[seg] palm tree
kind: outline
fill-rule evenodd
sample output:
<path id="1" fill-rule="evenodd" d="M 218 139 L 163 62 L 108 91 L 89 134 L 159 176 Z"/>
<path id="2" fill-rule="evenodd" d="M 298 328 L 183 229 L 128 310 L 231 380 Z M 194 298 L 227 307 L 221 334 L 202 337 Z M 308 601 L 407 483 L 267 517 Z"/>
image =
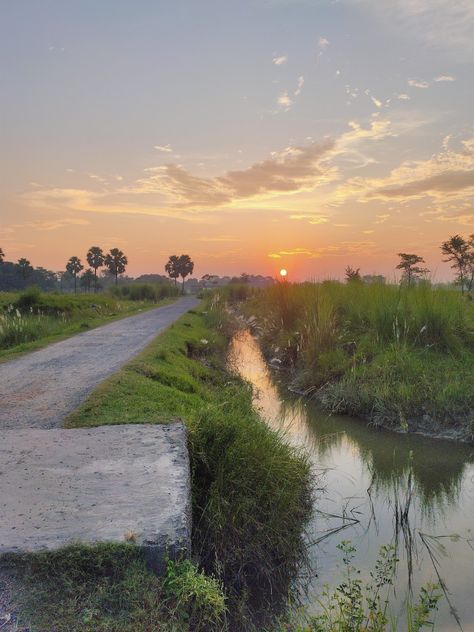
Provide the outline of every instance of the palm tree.
<path id="1" fill-rule="evenodd" d="M 186 276 L 192 274 L 194 267 L 194 263 L 191 259 L 188 254 L 184 254 L 179 257 L 177 264 L 177 270 L 179 274 L 182 278 L 182 294 L 184 294 L 184 281 Z"/>
<path id="2" fill-rule="evenodd" d="M 74 293 L 77 294 L 77 276 L 80 271 L 84 268 L 80 260 L 77 256 L 72 256 L 68 261 L 66 265 L 66 269 L 69 273 L 73 275 L 74 279 Z"/>
<path id="3" fill-rule="evenodd" d="M 17 265 L 18 265 L 20 272 L 21 275 L 24 280 L 30 275 L 33 269 L 31 265 L 30 261 L 25 258 L 20 258 Z"/>
<path id="4" fill-rule="evenodd" d="M 170 278 L 174 279 L 175 287 L 179 276 L 178 266 L 179 258 L 177 255 L 171 255 L 168 261 L 165 266 L 165 270 L 168 274 Z"/>
<path id="5" fill-rule="evenodd" d="M 4 252 L 2 248 L 0 248 L 0 264 L 3 263 L 5 256 Z"/>
<path id="6" fill-rule="evenodd" d="M 86 257 L 88 263 L 94 271 L 94 286 L 96 292 L 97 290 L 97 270 L 104 265 L 105 261 L 105 257 L 103 251 L 100 247 L 96 246 L 92 246 L 87 253 Z"/>
<path id="7" fill-rule="evenodd" d="M 105 264 L 111 274 L 115 275 L 115 280 L 116 286 L 118 283 L 118 275 L 124 273 L 126 269 L 126 265 L 128 264 L 128 259 L 122 251 L 117 248 L 112 248 L 105 258 Z"/>

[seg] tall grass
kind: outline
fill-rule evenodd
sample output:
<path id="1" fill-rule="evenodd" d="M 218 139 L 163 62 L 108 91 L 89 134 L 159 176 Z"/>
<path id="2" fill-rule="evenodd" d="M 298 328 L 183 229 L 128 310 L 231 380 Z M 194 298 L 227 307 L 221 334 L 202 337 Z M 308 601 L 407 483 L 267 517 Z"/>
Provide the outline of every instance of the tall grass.
<path id="1" fill-rule="evenodd" d="M 73 334 L 87 328 L 101 324 L 111 318 L 129 313 L 133 313 L 143 307 L 150 306 L 163 298 L 159 290 L 154 288 L 151 297 L 147 299 L 147 292 L 134 294 L 132 298 L 123 298 L 110 294 L 84 294 L 80 295 L 49 293 L 41 292 L 38 288 L 32 287 L 20 293 L 0 293 L 0 352 L 20 347 L 23 351 L 25 345 L 63 335 Z M 173 296 L 173 290 L 169 293 L 166 285 L 165 297 Z"/>
<path id="2" fill-rule="evenodd" d="M 280 283 L 263 291 L 246 305 L 246 310 L 256 318 L 264 350 L 269 354 L 278 355 L 285 365 L 293 368 L 295 385 L 303 389 L 317 390 L 324 404 L 331 410 L 361 415 L 378 424 L 407 426 L 408 418 L 428 416 L 441 422 L 469 424 L 473 416 L 474 404 L 474 390 L 472 386 L 474 374 L 474 306 L 457 291 L 447 288 L 433 288 L 428 282 L 410 288 L 380 284 L 323 282 L 298 284 Z"/>

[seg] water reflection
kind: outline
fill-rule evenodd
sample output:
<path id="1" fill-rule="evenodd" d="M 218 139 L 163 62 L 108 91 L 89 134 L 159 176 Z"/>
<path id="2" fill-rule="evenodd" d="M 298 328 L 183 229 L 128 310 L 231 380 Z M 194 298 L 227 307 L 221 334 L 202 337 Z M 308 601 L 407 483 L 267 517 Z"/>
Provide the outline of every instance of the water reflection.
<path id="1" fill-rule="evenodd" d="M 315 574 L 309 589 L 317 594 L 325 582 L 336 584 L 339 578 L 336 546 L 344 536 L 352 540 L 358 547 L 358 565 L 367 571 L 375 561 L 380 545 L 390 543 L 396 545 L 401 561 L 397 585 L 400 609 L 404 608 L 405 588 L 417 587 L 427 581 L 439 581 L 438 571 L 447 582 L 453 604 L 457 608 L 466 629 L 474 629 L 474 609 L 471 604 L 471 587 L 474 583 L 474 556 L 469 539 L 474 522 L 474 460 L 471 446 L 371 429 L 359 420 L 329 415 L 312 402 L 293 396 L 284 385 L 273 379 L 263 359 L 257 343 L 248 332 L 240 332 L 233 341 L 229 363 L 254 386 L 254 404 L 268 424 L 284 433 L 289 441 L 309 450 L 316 471 L 324 471 L 325 493 L 317 496 L 315 518 L 309 530 L 309 538 L 313 544 L 313 563 Z M 439 548 L 440 564 L 436 570 L 426 544 L 427 533 L 436 536 L 458 534 L 462 537 L 443 538 L 443 548 Z M 439 615 L 437 629 L 445 631 L 459 629 L 446 604 Z M 320 478 L 316 477 L 315 484 L 320 485 Z"/>

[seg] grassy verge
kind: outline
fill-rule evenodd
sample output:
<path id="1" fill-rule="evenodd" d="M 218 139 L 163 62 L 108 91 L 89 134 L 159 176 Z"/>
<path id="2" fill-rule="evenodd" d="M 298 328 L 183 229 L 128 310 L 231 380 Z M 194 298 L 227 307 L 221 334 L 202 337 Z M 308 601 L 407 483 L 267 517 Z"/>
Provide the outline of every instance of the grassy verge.
<path id="1" fill-rule="evenodd" d="M 246 304 L 247 315 L 253 315 L 252 324 L 260 334 L 263 348 L 267 355 L 276 356 L 290 370 L 294 388 L 315 395 L 329 411 L 363 417 L 375 425 L 469 439 L 474 429 L 474 305 L 455 290 L 434 288 L 424 285 L 408 288 L 379 284 L 369 285 L 357 282 L 345 284 L 329 283 L 279 284 L 264 291 Z"/>
<path id="2" fill-rule="evenodd" d="M 131 544 L 103 544 L 96 546 L 72 545 L 59 551 L 32 555 L 22 559 L 12 558 L 3 563 L 13 567 L 23 581 L 23 619 L 34 622 L 32 627 L 13 629 L 64 632 L 184 632 L 191 630 L 221 629 L 225 624 L 225 600 L 221 587 L 217 581 L 206 576 L 189 561 L 170 562 L 165 577 L 158 578 L 146 570 L 145 562 L 139 549 Z"/>
<path id="3" fill-rule="evenodd" d="M 128 316 L 172 302 L 176 298 L 169 296 L 157 300 L 147 299 L 122 299 L 110 294 L 61 295 L 41 293 L 34 290 L 28 290 L 22 293 L 0 293 L 0 362 L 11 358 L 19 354 L 35 350 L 73 335 Z"/>
<path id="4" fill-rule="evenodd" d="M 225 359 L 228 341 L 227 320 L 218 310 L 210 308 L 209 313 L 189 312 L 162 334 L 148 349 L 100 387 L 82 407 L 69 418 L 68 427 L 124 423 L 165 423 L 180 417 L 187 423 L 192 467 L 193 523 L 193 554 L 200 568 L 223 585 L 229 610 L 229 620 L 233 630 L 250 630 L 266 617 L 279 596 L 285 596 L 305 551 L 303 528 L 311 510 L 310 485 L 310 470 L 308 462 L 263 423 L 253 409 L 250 386 L 226 370 Z M 135 631 L 161 629 L 142 625 L 106 628 L 106 611 L 100 606 L 95 621 L 97 630 L 115 629 Z M 76 580 L 71 580 L 73 587 L 64 597 L 67 609 Z M 132 621 L 136 608 L 133 604 L 127 620 Z M 82 629 L 69 624 L 71 630 Z M 222 630 L 223 625 L 212 628 Z"/>

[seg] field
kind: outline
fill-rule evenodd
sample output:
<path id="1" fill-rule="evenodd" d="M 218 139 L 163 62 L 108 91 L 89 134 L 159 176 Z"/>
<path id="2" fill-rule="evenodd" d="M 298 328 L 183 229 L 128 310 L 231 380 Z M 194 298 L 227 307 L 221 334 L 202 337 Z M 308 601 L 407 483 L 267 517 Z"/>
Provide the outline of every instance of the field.
<path id="1" fill-rule="evenodd" d="M 324 282 L 297 284 L 280 283 L 248 299 L 244 309 L 254 330 L 258 333 L 266 355 L 288 369 L 292 388 L 318 398 L 329 411 L 362 417 L 373 424 L 403 430 L 412 430 L 469 440 L 473 433 L 474 385 L 474 304 L 455 290 L 447 288 L 434 288 L 425 283 L 411 288 L 380 284 Z"/>

